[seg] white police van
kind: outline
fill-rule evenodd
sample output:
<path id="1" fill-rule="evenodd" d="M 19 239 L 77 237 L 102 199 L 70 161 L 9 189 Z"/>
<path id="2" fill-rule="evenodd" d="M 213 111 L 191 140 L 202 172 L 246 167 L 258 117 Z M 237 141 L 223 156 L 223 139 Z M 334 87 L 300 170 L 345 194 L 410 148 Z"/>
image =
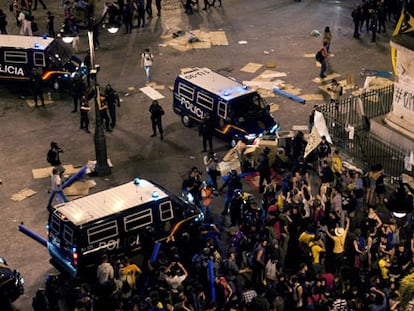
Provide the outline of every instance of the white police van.
<path id="1" fill-rule="evenodd" d="M 39 70 L 43 81 L 51 86 L 55 90 L 59 90 L 67 84 L 69 84 L 72 75 L 80 68 L 81 60 L 70 53 L 70 51 L 61 44 L 56 39 L 45 36 L 41 37 L 37 36 L 7 35 L 0 35 L 0 80 L 19 81 L 28 81 L 33 68 Z"/>
<path id="2" fill-rule="evenodd" d="M 136 178 L 134 181 L 71 201 L 54 206 L 49 209 L 48 228 L 48 241 L 47 245 L 51 259 L 51 263 L 61 271 L 66 272 L 73 277 L 81 276 L 86 274 L 99 264 L 103 253 L 110 255 L 125 255 L 132 256 L 141 252 L 142 248 L 149 245 L 148 238 L 153 244 L 149 247 L 154 247 L 154 242 L 166 240 L 170 237 L 182 234 L 198 227 L 198 223 L 203 220 L 203 215 L 200 209 L 175 195 L 157 183 L 150 181 Z"/>
<path id="3" fill-rule="evenodd" d="M 251 142 L 260 134 L 264 132 L 274 132 L 279 128 L 269 111 L 269 107 L 264 99 L 253 89 L 233 79 L 217 73 L 207 68 L 196 68 L 181 74 L 175 80 L 173 95 L 173 109 L 175 113 L 181 116 L 182 123 L 188 127 L 201 124 L 207 116 L 214 119 L 216 137 L 217 136 L 232 142 L 232 144 L 240 140 Z"/>

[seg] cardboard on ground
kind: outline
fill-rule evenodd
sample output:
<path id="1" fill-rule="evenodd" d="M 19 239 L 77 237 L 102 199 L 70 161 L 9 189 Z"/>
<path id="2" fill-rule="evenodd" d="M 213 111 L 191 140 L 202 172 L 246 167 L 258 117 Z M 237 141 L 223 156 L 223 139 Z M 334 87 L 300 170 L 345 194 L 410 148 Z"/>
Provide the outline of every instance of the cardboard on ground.
<path id="1" fill-rule="evenodd" d="M 37 192 L 28 188 L 24 188 L 24 189 L 15 194 L 14 193 L 11 197 L 11 200 L 16 201 L 21 201 L 36 194 Z"/>
<path id="2" fill-rule="evenodd" d="M 242 68 L 241 67 L 241 71 L 250 73 L 254 73 L 258 70 L 263 66 L 262 64 L 254 63 L 249 63 L 246 65 Z"/>
<path id="3" fill-rule="evenodd" d="M 333 74 L 326 75 L 328 76 L 323 79 L 322 79 L 319 77 L 314 78 L 312 81 L 316 83 L 320 83 L 329 81 L 330 80 L 334 79 L 340 76 L 340 74 L 336 73 L 331 73 Z"/>
<path id="4" fill-rule="evenodd" d="M 142 92 L 153 100 L 157 100 L 165 98 L 164 97 L 164 96 L 156 90 L 150 86 L 146 86 L 141 88 L 140 89 L 141 93 Z"/>
<path id="5" fill-rule="evenodd" d="M 95 186 L 96 186 L 96 182 L 93 180 L 89 180 L 85 181 L 78 181 L 74 182 L 71 186 L 64 188 L 64 192 L 66 196 L 77 196 L 75 197 L 85 196 L 89 194 L 89 189 Z"/>
<path id="6" fill-rule="evenodd" d="M 192 49 L 196 49 L 209 48 L 214 45 L 220 46 L 223 45 L 228 45 L 228 41 L 226 35 L 224 31 L 205 32 L 198 30 L 193 30 L 192 33 L 199 41 L 190 43 L 189 41 L 189 32 L 187 32 L 182 36 L 175 38 L 170 38 L 170 36 L 164 36 L 163 38 L 168 39 L 162 44 L 160 44 L 161 47 L 165 47 L 169 46 L 179 51 L 184 52 Z"/>
<path id="7" fill-rule="evenodd" d="M 46 178 L 51 176 L 53 168 L 54 167 L 45 167 L 47 168 L 32 169 L 32 174 L 34 179 Z M 74 166 L 70 164 L 68 165 L 63 165 L 63 167 L 65 170 L 64 174 L 73 174 L 79 171 L 79 168 L 72 167 Z"/>
<path id="8" fill-rule="evenodd" d="M 301 99 L 302 97 L 306 102 L 311 101 L 323 101 L 324 99 L 323 95 L 321 94 L 305 94 L 301 95 Z"/>

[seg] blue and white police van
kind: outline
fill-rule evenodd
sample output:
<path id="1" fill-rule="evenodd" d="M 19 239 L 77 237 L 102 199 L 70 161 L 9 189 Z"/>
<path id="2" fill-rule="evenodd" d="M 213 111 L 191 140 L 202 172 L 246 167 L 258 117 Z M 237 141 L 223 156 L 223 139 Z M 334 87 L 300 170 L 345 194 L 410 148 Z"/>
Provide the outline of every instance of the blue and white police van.
<path id="1" fill-rule="evenodd" d="M 124 255 L 133 256 L 143 251 L 143 247 L 148 247 L 148 241 L 150 237 L 153 247 L 155 242 L 159 242 L 191 232 L 197 228 L 204 217 L 200 209 L 194 205 L 185 201 L 157 183 L 148 180 L 136 178 L 131 182 L 115 187 L 68 202 L 56 205 L 49 209 L 48 226 L 48 240 L 47 244 L 52 264 L 61 271 L 67 273 L 73 277 L 85 275 L 100 263 L 102 254 L 120 256 Z"/>
<path id="2" fill-rule="evenodd" d="M 198 68 L 198 67 L 181 74 L 175 79 L 173 94 L 173 109 L 175 113 L 181 116 L 182 123 L 187 127 L 196 126 L 202 123 L 208 117 L 213 118 L 215 126 L 215 134 L 219 137 L 231 142 L 233 146 L 238 140 L 251 142 L 259 135 L 264 132 L 273 133 L 278 130 L 278 125 L 271 114 L 269 107 L 264 99 L 253 89 L 239 82 L 232 78 L 224 76 L 207 68 Z"/>
<path id="3" fill-rule="evenodd" d="M 44 36 L 0 35 L 0 80 L 17 81 L 29 81 L 30 74 L 34 68 L 40 72 L 43 81 L 57 91 L 62 89 L 66 84 L 68 85 L 73 74 L 78 71 L 81 65 L 81 60 L 73 54 L 56 39 Z"/>

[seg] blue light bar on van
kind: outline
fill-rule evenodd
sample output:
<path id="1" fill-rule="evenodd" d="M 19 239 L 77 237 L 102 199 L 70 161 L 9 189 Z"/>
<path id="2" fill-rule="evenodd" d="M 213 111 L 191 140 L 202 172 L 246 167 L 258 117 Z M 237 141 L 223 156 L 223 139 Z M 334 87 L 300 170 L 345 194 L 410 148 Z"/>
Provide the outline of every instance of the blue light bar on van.
<path id="1" fill-rule="evenodd" d="M 245 90 L 249 89 L 248 88 L 248 86 L 247 85 L 243 85 L 242 89 L 243 88 Z"/>
<path id="2" fill-rule="evenodd" d="M 41 48 L 40 47 L 39 43 L 34 43 L 34 48 L 39 49 L 37 48 Z"/>
<path id="3" fill-rule="evenodd" d="M 153 191 L 152 194 L 152 198 L 157 199 L 159 198 L 159 195 L 157 191 Z"/>
<path id="4" fill-rule="evenodd" d="M 134 178 L 134 181 L 133 181 L 135 185 L 139 185 L 140 183 L 140 179 L 138 178 Z"/>
<path id="5" fill-rule="evenodd" d="M 229 96 L 231 94 L 227 91 L 224 91 L 224 96 Z"/>
<path id="6" fill-rule="evenodd" d="M 279 129 L 279 124 L 277 123 L 270 129 L 270 133 L 272 134 L 276 133 Z"/>

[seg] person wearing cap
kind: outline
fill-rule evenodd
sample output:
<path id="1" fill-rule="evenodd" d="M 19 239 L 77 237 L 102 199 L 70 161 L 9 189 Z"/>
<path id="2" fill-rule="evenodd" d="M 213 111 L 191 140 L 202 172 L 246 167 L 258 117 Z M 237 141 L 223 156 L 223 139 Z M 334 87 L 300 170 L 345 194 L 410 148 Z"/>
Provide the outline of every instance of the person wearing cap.
<path id="1" fill-rule="evenodd" d="M 160 134 L 160 139 L 163 140 L 163 138 L 162 117 L 165 113 L 163 109 L 159 104 L 157 100 L 153 100 L 152 103 L 149 108 L 149 112 L 151 113 L 151 120 L 153 133 L 150 137 L 156 137 L 157 127 Z"/>
<path id="2" fill-rule="evenodd" d="M 334 244 L 333 250 L 332 251 L 334 256 L 333 256 L 331 264 L 334 271 L 335 272 L 340 272 L 342 265 L 344 255 L 345 247 L 345 242 L 347 234 L 349 229 L 350 223 L 350 219 L 346 217 L 346 226 L 345 228 L 341 227 L 338 227 L 334 229 L 334 234 L 332 234 L 327 228 L 325 231 L 328 237 L 333 240 Z"/>

